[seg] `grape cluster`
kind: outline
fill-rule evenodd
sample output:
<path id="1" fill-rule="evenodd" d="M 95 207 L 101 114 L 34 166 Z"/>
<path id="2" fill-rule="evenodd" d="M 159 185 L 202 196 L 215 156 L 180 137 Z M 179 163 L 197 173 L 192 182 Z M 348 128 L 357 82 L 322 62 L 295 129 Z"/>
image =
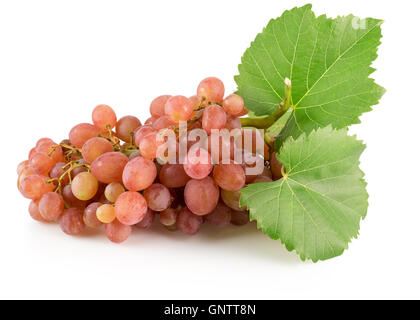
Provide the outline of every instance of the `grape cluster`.
<path id="1" fill-rule="evenodd" d="M 72 127 L 68 138 L 58 144 L 48 138 L 41 138 L 29 153 L 28 159 L 18 165 L 18 189 L 24 197 L 32 200 L 29 206 L 29 213 L 33 219 L 43 222 L 58 222 L 64 233 L 71 235 L 80 234 L 86 227 L 97 228 L 104 226 L 106 236 L 115 243 L 123 242 L 130 236 L 133 226 L 143 229 L 149 228 L 156 219 L 170 231 L 178 230 L 189 235 L 196 235 L 203 223 L 221 227 L 230 224 L 240 226 L 249 222 L 249 212 L 239 205 L 240 190 L 248 184 L 274 181 L 282 177 L 284 169 L 269 149 L 260 133 L 251 129 L 241 128 L 240 117 L 247 114 L 242 97 L 234 93 L 224 98 L 225 90 L 222 81 L 213 77 L 205 79 L 199 84 L 196 95 L 191 97 L 163 95 L 153 100 L 150 106 L 151 117 L 143 125 L 135 116 L 126 116 L 118 120 L 113 109 L 106 105 L 99 105 L 92 112 L 92 123 L 82 123 Z M 224 129 L 236 133 L 225 138 L 215 133 Z M 171 131 L 174 139 L 168 140 L 165 135 Z M 196 131 L 204 132 L 204 140 Z"/>

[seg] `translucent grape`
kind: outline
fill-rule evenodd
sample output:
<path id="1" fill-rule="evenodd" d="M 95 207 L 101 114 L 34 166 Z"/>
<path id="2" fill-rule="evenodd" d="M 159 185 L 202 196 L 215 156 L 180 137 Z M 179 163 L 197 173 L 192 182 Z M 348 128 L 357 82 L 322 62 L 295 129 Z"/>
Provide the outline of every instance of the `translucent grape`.
<path id="1" fill-rule="evenodd" d="M 282 170 L 284 170 L 284 168 L 283 166 L 278 160 L 275 152 L 273 152 L 270 159 L 270 164 L 271 170 L 274 180 L 278 180 L 282 178 L 283 177 Z"/>
<path id="2" fill-rule="evenodd" d="M 204 215 L 208 214 L 214 210 L 217 205 L 219 198 L 219 188 L 211 177 L 207 177 L 201 180 L 190 180 L 187 184 L 184 190 L 184 199 L 187 206 L 192 212 L 198 215 Z"/>
<path id="3" fill-rule="evenodd" d="M 136 129 L 141 126 L 141 123 L 139 119 L 133 116 L 126 116 L 122 118 L 117 122 L 116 129 L 117 137 L 122 140 L 126 142 L 130 142 L 133 134 Z"/>
<path id="4" fill-rule="evenodd" d="M 184 169 L 187 175 L 194 179 L 202 179 L 208 176 L 213 169 L 212 160 L 210 155 L 205 149 L 201 148 L 196 148 L 192 147 L 188 153 L 186 161 L 184 165 Z"/>
<path id="5" fill-rule="evenodd" d="M 98 181 L 108 184 L 114 182 L 121 182 L 124 169 L 129 160 L 125 155 L 119 152 L 110 152 L 104 154 L 100 156 L 92 163 L 91 168 L 92 173 Z"/>
<path id="6" fill-rule="evenodd" d="M 217 78 L 213 77 L 209 77 L 201 81 L 197 89 L 197 95 L 199 99 L 203 99 L 207 101 L 222 103 L 225 91 L 224 85 L 222 81 Z"/>
<path id="7" fill-rule="evenodd" d="M 31 158 L 37 151 L 35 146 L 34 148 L 32 148 L 28 154 L 28 159 L 32 159 Z"/>
<path id="8" fill-rule="evenodd" d="M 154 125 L 152 124 L 160 117 L 151 117 L 147 119 L 144 124 L 150 126 Z"/>
<path id="9" fill-rule="evenodd" d="M 153 161 L 146 159 L 142 157 L 138 157 L 129 161 L 125 168 L 123 172 L 123 181 L 124 185 L 128 190 L 133 191 L 141 191 L 151 186 L 156 178 L 157 174 L 157 169 Z"/>
<path id="10" fill-rule="evenodd" d="M 66 185 L 63 189 L 62 191 L 62 195 L 65 202 L 65 203 L 71 207 L 80 208 L 84 209 L 86 206 L 86 201 L 83 201 L 76 198 L 73 193 L 70 185 Z"/>
<path id="11" fill-rule="evenodd" d="M 42 144 L 45 142 L 54 143 L 54 141 L 52 139 L 48 138 L 42 138 L 38 140 L 35 147 L 37 148 Z"/>
<path id="12" fill-rule="evenodd" d="M 245 178 L 246 180 L 244 169 L 238 164 L 233 163 L 233 161 L 229 164 L 219 164 L 215 166 L 213 173 L 213 177 L 217 185 L 221 188 L 225 190 L 231 191 L 235 191 L 239 190 L 243 188 L 245 184 Z"/>
<path id="13" fill-rule="evenodd" d="M 168 163 L 163 166 L 160 171 L 159 178 L 160 182 L 164 185 L 169 188 L 177 188 L 184 187 L 191 178 L 187 175 L 182 164 L 170 164 Z"/>
<path id="14" fill-rule="evenodd" d="M 162 211 L 166 209 L 170 206 L 171 202 L 171 196 L 169 191 L 168 188 L 161 184 L 157 183 L 153 184 L 148 188 L 144 191 L 144 196 L 150 209 L 154 211 Z"/>
<path id="15" fill-rule="evenodd" d="M 94 137 L 97 137 L 100 133 L 99 129 L 97 128 L 93 125 L 86 123 L 81 123 L 83 124 L 79 124 L 72 128 L 69 134 L 69 139 L 71 143 L 71 144 L 77 148 L 82 148 L 85 143 L 90 139 Z"/>
<path id="16" fill-rule="evenodd" d="M 242 226 L 248 224 L 250 221 L 249 213 L 245 211 L 232 211 L 231 218 L 231 224 L 237 226 Z"/>
<path id="17" fill-rule="evenodd" d="M 45 141 L 41 143 L 36 147 L 36 152 L 45 154 L 45 155 L 51 157 L 54 162 L 55 163 L 64 161 L 63 151 L 62 147 L 52 141 Z"/>
<path id="18" fill-rule="evenodd" d="M 160 117 L 153 122 L 152 126 L 156 131 L 171 127 L 175 127 L 176 125 L 176 124 L 170 117 L 165 115 Z"/>
<path id="19" fill-rule="evenodd" d="M 37 174 L 31 169 L 28 165 L 28 167 L 23 169 L 19 175 L 17 184 L 18 188 L 19 189 L 22 182 L 25 178 L 31 175 Z"/>
<path id="20" fill-rule="evenodd" d="M 203 218 L 200 216 L 196 215 L 189 210 L 187 209 L 189 208 L 184 207 L 180 212 L 177 218 L 177 226 L 179 230 L 185 234 L 190 235 L 194 235 L 198 233 L 200 229 L 203 222 Z"/>
<path id="21" fill-rule="evenodd" d="M 92 120 L 94 124 L 99 130 L 103 132 L 107 130 L 107 127 L 111 128 L 110 129 L 114 128 L 117 122 L 117 118 L 115 112 L 110 106 L 103 104 L 96 106 L 92 114 Z"/>
<path id="22" fill-rule="evenodd" d="M 104 138 L 99 137 L 95 137 L 90 139 L 83 145 L 82 150 L 82 155 L 85 161 L 90 164 L 100 156 L 103 154 L 114 151 L 114 148 L 111 142 Z"/>
<path id="23" fill-rule="evenodd" d="M 163 95 L 156 98 L 151 102 L 150 109 L 150 113 L 152 116 L 153 117 L 160 117 L 164 115 L 165 115 L 165 106 L 166 102 L 172 97 L 169 95 Z"/>
<path id="24" fill-rule="evenodd" d="M 76 166 L 71 172 L 71 176 L 72 178 L 76 177 L 79 173 L 86 172 L 88 171 L 87 167 L 83 165 L 88 163 L 83 159 L 81 159 L 75 163 L 73 164 Z"/>
<path id="25" fill-rule="evenodd" d="M 184 96 L 174 96 L 167 101 L 165 105 L 165 113 L 169 118 L 172 122 L 176 123 L 180 121 L 186 121 L 190 120 L 193 114 L 194 110 L 194 106 L 190 99 Z"/>
<path id="26" fill-rule="evenodd" d="M 117 219 L 122 223 L 126 225 L 134 225 L 140 222 L 145 216 L 147 212 L 147 203 L 143 196 L 139 193 L 129 191 L 122 194 L 117 200 L 115 204 L 115 211 Z"/>
<path id="27" fill-rule="evenodd" d="M 240 207 L 239 205 L 240 195 L 240 191 L 229 191 L 221 189 L 221 197 L 223 201 L 227 206 L 236 211 L 245 211 L 246 209 L 246 207 Z"/>
<path id="28" fill-rule="evenodd" d="M 77 235 L 81 233 L 85 229 L 85 225 L 83 219 L 83 212 L 81 209 L 77 208 L 69 208 L 71 209 L 66 209 L 62 215 L 59 221 L 60 226 L 63 232 L 69 235 Z"/>
<path id="29" fill-rule="evenodd" d="M 54 192 L 50 192 L 43 195 L 39 202 L 38 206 L 41 216 L 47 221 L 55 221 L 62 215 L 64 208 L 64 201 L 62 196 Z"/>
<path id="30" fill-rule="evenodd" d="M 222 227 L 227 225 L 231 222 L 231 217 L 232 209 L 226 206 L 223 202 L 219 202 L 214 210 L 209 214 L 205 216 L 204 217 L 205 221 L 211 225 L 218 227 Z"/>
<path id="31" fill-rule="evenodd" d="M 162 225 L 167 226 L 171 226 L 176 224 L 178 214 L 176 210 L 172 208 L 169 208 L 159 213 L 159 220 Z"/>
<path id="32" fill-rule="evenodd" d="M 155 132 L 157 131 L 151 126 L 149 125 L 144 125 L 137 130 L 134 135 L 134 140 L 136 145 L 139 146 L 141 141 L 144 137 L 150 133 Z"/>
<path id="33" fill-rule="evenodd" d="M 116 211 L 113 205 L 109 204 L 104 204 L 97 209 L 96 214 L 97 218 L 100 222 L 105 223 L 105 224 L 110 223 L 115 220 L 116 216 Z"/>
<path id="34" fill-rule="evenodd" d="M 113 203 L 115 203 L 117 199 L 121 194 L 125 192 L 125 188 L 124 187 L 121 183 L 115 182 L 108 184 L 105 189 L 104 193 L 107 200 Z"/>
<path id="35" fill-rule="evenodd" d="M 155 212 L 149 209 L 148 209 L 146 214 L 142 220 L 134 226 L 141 229 L 147 229 L 151 227 L 153 223 L 155 216 Z"/>
<path id="36" fill-rule="evenodd" d="M 17 174 L 20 175 L 24 169 L 26 169 L 29 165 L 29 160 L 26 160 L 22 162 L 18 165 L 17 170 Z"/>
<path id="37" fill-rule="evenodd" d="M 241 96 L 235 94 L 231 94 L 224 99 L 222 105 L 227 114 L 234 116 L 238 116 L 240 114 L 244 111 L 244 101 Z"/>
<path id="38" fill-rule="evenodd" d="M 192 95 L 194 96 L 189 97 L 189 99 L 191 102 L 193 106 L 193 110 L 195 110 L 199 108 L 201 104 L 201 99 L 196 95 Z M 195 112 L 194 112 L 193 117 L 194 119 L 194 116 Z"/>
<path id="39" fill-rule="evenodd" d="M 102 206 L 103 204 L 99 202 L 94 202 L 89 205 L 84 211 L 83 218 L 85 225 L 91 228 L 98 228 L 102 226 L 103 224 L 102 222 L 98 220 L 96 213 L 98 208 Z"/>
<path id="40" fill-rule="evenodd" d="M 139 147 L 139 151 L 142 156 L 148 159 L 152 159 L 156 158 L 157 152 L 159 146 L 164 144 L 166 142 L 162 141 L 158 141 L 157 135 L 159 134 L 155 132 L 151 132 L 143 137 L 140 142 Z"/>
<path id="41" fill-rule="evenodd" d="M 116 243 L 121 243 L 128 239 L 131 233 L 132 229 L 132 227 L 121 223 L 117 220 L 112 221 L 114 222 L 105 225 L 105 233 L 108 239 L 113 242 Z"/>
<path id="42" fill-rule="evenodd" d="M 240 119 L 236 117 L 232 116 L 228 116 L 226 122 L 225 128 L 229 130 L 240 129 L 242 127 Z"/>
<path id="43" fill-rule="evenodd" d="M 43 195 L 49 192 L 53 191 L 53 186 L 51 183 L 47 183 L 48 177 L 42 175 L 34 174 L 35 175 L 30 175 L 26 177 L 21 181 L 19 186 L 19 190 L 24 197 L 29 199 L 36 200 L 40 199 Z"/>
<path id="44" fill-rule="evenodd" d="M 75 197 L 80 200 L 85 201 L 92 199 L 96 194 L 98 190 L 98 180 L 89 172 L 82 172 L 76 176 L 73 180 L 71 185 L 72 191 Z"/>
<path id="45" fill-rule="evenodd" d="M 31 217 L 35 220 L 41 222 L 47 222 L 41 215 L 39 211 L 38 202 L 37 202 L 33 200 L 30 203 L 29 208 L 28 210 Z"/>
<path id="46" fill-rule="evenodd" d="M 204 110 L 204 111 L 202 119 L 202 128 L 209 134 L 210 134 L 212 129 L 215 129 L 220 130 L 224 128 L 226 124 L 227 118 L 227 116 L 223 108 L 218 105 L 212 105 L 208 107 Z"/>
<path id="47" fill-rule="evenodd" d="M 33 171 L 39 174 L 44 175 L 48 175 L 51 170 L 54 166 L 55 164 L 52 158 L 42 153 L 36 152 L 31 158 L 29 161 L 29 164 Z"/>

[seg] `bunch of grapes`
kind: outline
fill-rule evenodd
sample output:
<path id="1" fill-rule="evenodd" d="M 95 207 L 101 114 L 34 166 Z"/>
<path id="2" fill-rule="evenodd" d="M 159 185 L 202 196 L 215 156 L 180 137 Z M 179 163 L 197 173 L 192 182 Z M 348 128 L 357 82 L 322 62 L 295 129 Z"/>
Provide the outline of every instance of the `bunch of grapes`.
<path id="1" fill-rule="evenodd" d="M 113 109 L 106 105 L 99 105 L 92 111 L 92 124 L 82 123 L 72 127 L 68 138 L 58 144 L 48 138 L 41 138 L 29 153 L 28 159 L 18 165 L 18 189 L 24 197 L 32 200 L 29 206 L 29 213 L 33 219 L 43 222 L 58 222 L 64 233 L 71 235 L 81 234 L 85 228 L 100 228 L 104 225 L 105 233 L 109 240 L 118 243 L 125 241 L 132 232 L 132 227 L 147 229 L 157 220 L 170 231 L 178 230 L 189 235 L 195 235 L 204 223 L 220 227 L 230 224 L 238 226 L 249 223 L 249 212 L 239 205 L 240 192 L 247 184 L 269 182 L 281 178 L 285 170 L 269 149 L 262 136 L 258 131 L 241 127 L 240 117 L 247 114 L 243 99 L 234 93 L 224 98 L 225 89 L 221 80 L 212 77 L 205 79 L 199 84 L 196 95 L 191 97 L 163 95 L 153 100 L 150 106 L 151 117 L 143 125 L 135 116 L 126 116 L 118 120 Z M 235 133 L 227 137 L 216 134 L 223 129 Z M 166 134 L 170 132 L 173 139 L 168 140 Z"/>

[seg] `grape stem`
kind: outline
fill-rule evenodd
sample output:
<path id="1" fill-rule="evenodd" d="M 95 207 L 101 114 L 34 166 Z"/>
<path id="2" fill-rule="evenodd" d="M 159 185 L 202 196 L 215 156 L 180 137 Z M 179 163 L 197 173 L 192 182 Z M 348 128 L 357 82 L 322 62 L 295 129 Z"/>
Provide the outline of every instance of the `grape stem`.
<path id="1" fill-rule="evenodd" d="M 74 169 L 81 167 L 86 167 L 89 171 L 90 169 L 90 165 L 88 164 L 79 164 L 75 165 L 76 162 L 77 164 L 77 160 L 76 160 L 66 164 L 66 165 L 62 167 L 63 170 L 68 167 L 70 167 L 58 178 L 54 178 L 47 180 L 47 183 L 51 183 L 57 180 L 58 184 L 58 185 L 55 191 L 61 194 L 62 188 L 62 180 L 67 176 L 68 176 L 70 183 L 72 182 L 71 173 Z"/>

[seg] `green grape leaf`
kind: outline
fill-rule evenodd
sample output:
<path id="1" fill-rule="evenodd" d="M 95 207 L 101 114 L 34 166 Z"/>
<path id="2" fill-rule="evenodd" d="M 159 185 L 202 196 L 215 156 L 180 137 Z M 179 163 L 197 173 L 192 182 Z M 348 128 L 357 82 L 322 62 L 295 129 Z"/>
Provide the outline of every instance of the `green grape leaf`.
<path id="1" fill-rule="evenodd" d="M 352 15 L 330 19 L 324 15 L 316 17 L 310 5 L 286 11 L 281 17 L 271 21 L 246 51 L 239 66 L 239 75 L 235 77 L 239 94 L 244 98 L 247 109 L 252 110 L 256 116 L 271 115 L 283 100 L 284 92 L 284 78 L 290 78 L 292 83 L 292 104 L 293 112 L 279 138 L 282 142 L 289 136 L 296 138 L 302 133 L 310 133 L 312 130 L 330 125 L 334 128 L 343 128 L 359 122 L 359 116 L 363 113 L 371 110 L 371 106 L 377 104 L 385 90 L 368 77 L 375 71 L 370 65 L 377 58 L 377 49 L 380 43 L 382 21 L 370 18 L 362 20 Z"/>
<path id="2" fill-rule="evenodd" d="M 250 211 L 251 220 L 257 220 L 259 229 L 273 239 L 280 239 L 289 251 L 295 250 L 300 256 L 302 260 L 310 259 L 314 261 L 329 259 L 341 255 L 347 247 L 352 238 L 357 237 L 361 219 L 366 216 L 368 204 L 368 196 L 363 172 L 359 168 L 359 158 L 365 147 L 363 143 L 352 136 L 347 136 L 347 129 L 335 130 L 330 126 L 314 131 L 308 135 L 303 134 L 296 140 L 291 137 L 285 141 L 278 156 L 279 161 L 285 166 L 286 174 L 283 178 L 275 182 L 252 184 L 242 190 L 240 202 L 242 206 L 247 206 Z"/>

